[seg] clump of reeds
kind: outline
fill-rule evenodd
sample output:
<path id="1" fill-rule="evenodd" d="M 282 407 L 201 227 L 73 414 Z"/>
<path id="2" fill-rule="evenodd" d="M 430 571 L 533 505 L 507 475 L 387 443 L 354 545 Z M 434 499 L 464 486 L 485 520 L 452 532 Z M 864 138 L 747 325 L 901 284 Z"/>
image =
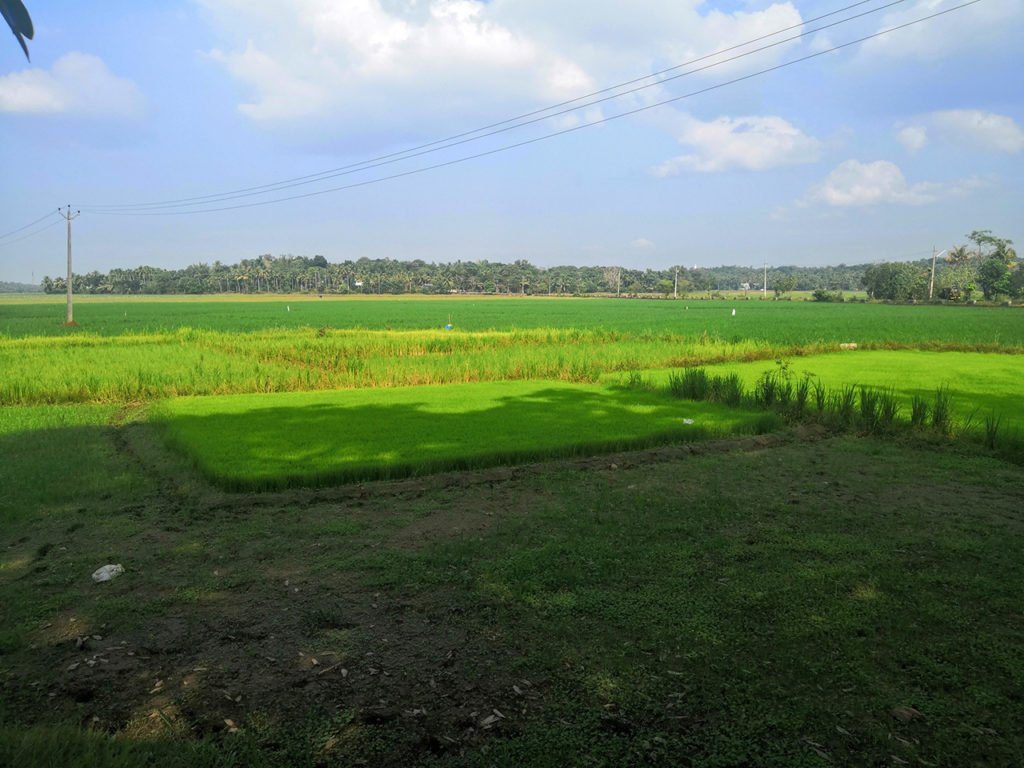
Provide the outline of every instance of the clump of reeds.
<path id="1" fill-rule="evenodd" d="M 948 435 L 952 433 L 952 420 L 951 397 L 950 393 L 947 387 L 943 386 L 936 390 L 935 396 L 931 410 L 931 428 L 942 435 Z"/>

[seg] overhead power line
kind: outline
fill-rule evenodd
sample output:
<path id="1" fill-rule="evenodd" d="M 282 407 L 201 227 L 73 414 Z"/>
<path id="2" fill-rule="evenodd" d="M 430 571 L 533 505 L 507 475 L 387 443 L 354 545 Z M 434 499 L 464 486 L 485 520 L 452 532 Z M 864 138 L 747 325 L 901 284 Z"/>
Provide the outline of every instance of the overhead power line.
<path id="1" fill-rule="evenodd" d="M 552 105 L 484 126 L 413 147 L 315 173 L 260 185 L 205 195 L 153 202 L 86 206 L 92 212 L 114 212 L 199 206 L 260 195 L 315 183 L 396 163 L 476 141 L 603 103 L 691 75 L 706 71 L 901 4 L 907 0 L 895 0 L 835 22 L 820 26 L 740 54 L 617 93 L 613 92 L 743 48 L 872 2 L 877 0 L 862 0 L 790 26 L 655 72 Z M 596 99 L 592 97 L 610 94 Z"/>
<path id="2" fill-rule="evenodd" d="M 463 163 L 530 145 L 630 116 L 739 83 L 838 51 L 916 25 L 979 3 L 981 0 L 970 1 L 874 33 L 726 81 L 610 116 L 601 118 L 575 126 L 481 152 L 426 166 L 371 179 L 294 195 L 226 206 L 202 208 L 197 210 L 111 211 L 93 210 L 97 214 L 125 216 L 171 216 L 218 212 L 257 207 L 318 196 L 340 191 L 362 187 L 419 174 Z"/>
<path id="3" fill-rule="evenodd" d="M 0 243 L 0 248 L 4 248 L 34 237 L 56 226 L 62 222 L 56 219 L 35 231 L 26 234 L 20 237 L 10 240 L 5 240 Z"/>
<path id="4" fill-rule="evenodd" d="M 23 226 L 0 235 L 0 240 L 2 240 L 25 230 L 37 224 L 54 215 L 56 211 L 51 211 L 46 214 L 31 222 Z"/>

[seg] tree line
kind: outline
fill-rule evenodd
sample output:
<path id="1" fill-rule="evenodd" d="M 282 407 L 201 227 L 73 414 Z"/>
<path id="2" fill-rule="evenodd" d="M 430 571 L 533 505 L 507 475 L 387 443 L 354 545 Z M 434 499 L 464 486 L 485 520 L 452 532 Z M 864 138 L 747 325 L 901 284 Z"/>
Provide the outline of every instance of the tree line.
<path id="1" fill-rule="evenodd" d="M 864 286 L 870 298 L 899 301 L 920 301 L 934 299 L 957 301 L 970 301 L 980 294 L 986 300 L 995 300 L 1001 297 L 1016 299 L 1024 297 L 1024 271 L 1020 268 L 1011 240 L 997 237 L 988 230 L 976 230 L 966 237 L 971 245 L 960 245 L 947 249 L 933 267 L 931 260 L 906 263 L 887 263 L 868 265 L 864 275 Z"/>
<path id="2" fill-rule="evenodd" d="M 539 267 L 523 259 L 508 263 L 481 261 L 459 261 L 448 263 L 428 263 L 421 260 L 362 259 L 331 263 L 323 256 L 263 255 L 233 264 L 196 264 L 180 269 L 165 269 L 147 266 L 73 275 L 73 290 L 77 293 L 109 294 L 306 293 L 363 294 L 431 294 L 476 293 L 542 295 L 550 294 L 679 295 L 745 290 L 755 293 L 763 290 L 764 272 L 760 267 L 724 266 L 709 268 L 634 269 L 617 266 L 569 266 Z M 787 291 L 817 289 L 858 290 L 863 277 L 865 265 L 862 266 L 784 267 L 768 269 L 768 290 L 777 293 L 780 286 Z M 43 277 L 41 289 L 48 293 L 62 293 L 67 289 L 64 277 Z"/>
<path id="3" fill-rule="evenodd" d="M 664 269 L 634 269 L 618 266 L 536 266 L 525 260 L 503 263 L 483 260 L 430 263 L 421 260 L 373 259 L 363 258 L 332 263 L 323 256 L 263 255 L 233 263 L 194 264 L 179 270 L 146 266 L 74 275 L 72 289 L 78 294 L 211 294 L 215 293 L 428 294 L 585 295 L 589 294 L 691 296 L 727 291 L 746 291 L 754 295 L 765 290 L 765 270 L 761 267 L 745 266 L 693 267 L 675 266 Z M 795 291 L 810 291 L 821 301 L 843 300 L 843 292 L 866 290 L 872 299 L 903 301 L 937 299 L 968 301 L 979 292 L 987 299 L 1020 297 L 1024 288 L 1024 275 L 1018 267 L 1011 241 L 997 237 L 986 231 L 974 231 L 967 237 L 973 245 L 950 248 L 937 260 L 934 281 L 931 277 L 931 261 L 805 267 L 789 266 L 767 269 L 767 291 L 776 297 Z M 46 277 L 40 283 L 44 293 L 65 293 L 66 279 Z"/>

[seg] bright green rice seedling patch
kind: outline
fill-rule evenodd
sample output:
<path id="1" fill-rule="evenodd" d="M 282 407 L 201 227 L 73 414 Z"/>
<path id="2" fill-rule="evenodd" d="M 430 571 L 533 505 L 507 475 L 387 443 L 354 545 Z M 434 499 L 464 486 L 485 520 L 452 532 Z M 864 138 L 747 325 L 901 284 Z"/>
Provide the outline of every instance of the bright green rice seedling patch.
<path id="1" fill-rule="evenodd" d="M 770 417 L 703 403 L 680 403 L 657 393 L 570 383 L 526 381 L 481 384 L 228 397 L 182 398 L 162 403 L 154 409 L 153 418 L 161 424 L 170 443 L 188 454 L 207 476 L 232 489 L 260 489 L 358 479 L 396 477 L 446 469 L 480 467 L 513 460 L 590 453 L 661 442 L 773 429 L 779 423 Z"/>
<path id="2" fill-rule="evenodd" d="M 841 395 L 847 387 L 855 387 L 858 395 L 866 387 L 876 391 L 882 390 L 898 398 L 904 415 L 920 423 L 925 418 L 913 410 L 914 397 L 918 399 L 918 409 L 926 409 L 930 416 L 938 389 L 948 390 L 949 402 L 945 404 L 962 420 L 975 412 L 1001 414 L 1007 423 L 1024 424 L 1024 402 L 1019 395 L 1020 382 L 1024 380 L 1024 355 L 904 350 L 858 351 L 790 358 L 786 362 L 790 381 L 806 375 L 812 376 L 812 387 L 824 387 L 828 392 Z M 725 364 L 709 366 L 707 373 L 720 376 L 735 373 L 749 386 L 756 386 L 768 372 L 775 373 L 778 365 L 765 361 Z M 657 384 L 666 386 L 671 371 L 649 371 L 646 375 Z M 848 406 L 852 409 L 861 400 L 855 396 Z"/>

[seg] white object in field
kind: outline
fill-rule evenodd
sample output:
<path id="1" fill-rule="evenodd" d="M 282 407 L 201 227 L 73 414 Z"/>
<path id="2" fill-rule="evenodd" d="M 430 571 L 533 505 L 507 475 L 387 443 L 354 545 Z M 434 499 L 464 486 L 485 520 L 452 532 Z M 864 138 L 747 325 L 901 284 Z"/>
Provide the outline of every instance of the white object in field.
<path id="1" fill-rule="evenodd" d="M 691 425 L 694 424 L 694 420 L 689 418 L 683 418 L 683 423 L 687 425 Z"/>
<path id="2" fill-rule="evenodd" d="M 120 564 L 108 564 L 96 570 L 92 575 L 92 579 L 97 583 L 109 581 L 124 573 L 124 567 Z"/>
<path id="3" fill-rule="evenodd" d="M 286 305 L 286 308 L 289 313 L 290 311 L 290 305 Z"/>
<path id="4" fill-rule="evenodd" d="M 736 316 L 736 308 L 732 309 L 731 314 L 732 316 Z"/>

